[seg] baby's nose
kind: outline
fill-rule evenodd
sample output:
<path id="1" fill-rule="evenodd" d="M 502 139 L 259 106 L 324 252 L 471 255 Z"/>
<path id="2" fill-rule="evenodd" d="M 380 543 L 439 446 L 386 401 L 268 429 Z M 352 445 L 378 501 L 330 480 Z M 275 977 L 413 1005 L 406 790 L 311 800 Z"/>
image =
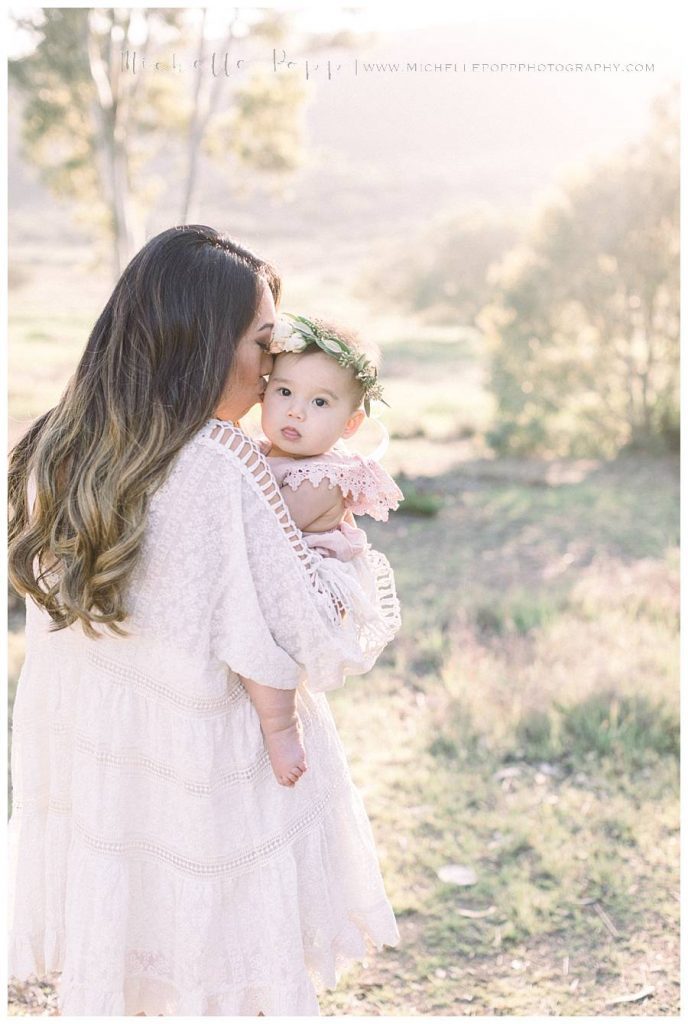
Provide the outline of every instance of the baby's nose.
<path id="1" fill-rule="evenodd" d="M 304 415 L 303 409 L 300 404 L 295 403 L 290 406 L 289 415 L 294 418 L 303 419 Z"/>

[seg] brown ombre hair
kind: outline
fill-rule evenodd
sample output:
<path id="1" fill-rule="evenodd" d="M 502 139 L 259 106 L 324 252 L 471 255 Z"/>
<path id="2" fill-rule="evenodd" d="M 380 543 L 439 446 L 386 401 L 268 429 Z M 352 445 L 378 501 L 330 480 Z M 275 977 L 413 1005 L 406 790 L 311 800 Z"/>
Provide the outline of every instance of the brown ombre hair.
<path id="1" fill-rule="evenodd" d="M 169 228 L 149 241 L 127 265 L 95 325 L 76 370 L 57 406 L 39 418 L 11 451 L 9 474 L 9 579 L 19 594 L 30 597 L 51 615 L 53 631 L 80 621 L 88 636 L 98 636 L 93 623 L 105 624 L 114 634 L 127 635 L 117 624 L 127 618 L 122 595 L 143 543 L 149 497 L 164 480 L 178 451 L 214 413 L 233 367 L 237 346 L 256 314 L 264 281 L 278 303 L 281 283 L 274 268 L 214 229 L 199 224 Z M 37 491 L 32 514 L 29 509 L 27 487 L 31 475 Z"/>

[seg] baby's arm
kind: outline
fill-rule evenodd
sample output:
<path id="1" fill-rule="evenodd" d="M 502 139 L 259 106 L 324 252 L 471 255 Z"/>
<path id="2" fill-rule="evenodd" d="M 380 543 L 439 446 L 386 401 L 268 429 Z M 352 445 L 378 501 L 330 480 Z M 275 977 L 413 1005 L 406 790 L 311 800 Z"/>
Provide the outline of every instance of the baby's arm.
<path id="1" fill-rule="evenodd" d="M 292 689 L 281 689 L 260 684 L 245 677 L 239 676 L 255 708 L 259 718 L 268 753 L 274 773 L 281 785 L 292 786 L 307 769 L 302 739 L 302 727 L 296 708 L 296 691 Z"/>
<path id="2" fill-rule="evenodd" d="M 345 516 L 347 509 L 341 489 L 337 486 L 331 486 L 326 479 L 317 484 L 307 480 L 302 481 L 295 491 L 288 485 L 281 486 L 281 493 L 295 523 L 302 532 L 325 532 L 335 529 Z"/>

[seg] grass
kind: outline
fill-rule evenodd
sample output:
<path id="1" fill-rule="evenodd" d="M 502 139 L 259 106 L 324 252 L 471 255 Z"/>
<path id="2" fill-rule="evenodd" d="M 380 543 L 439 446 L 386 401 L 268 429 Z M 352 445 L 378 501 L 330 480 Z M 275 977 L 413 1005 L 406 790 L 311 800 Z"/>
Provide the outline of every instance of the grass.
<path id="1" fill-rule="evenodd" d="M 385 383 L 385 398 L 390 407 L 385 413 L 385 422 L 392 437 L 402 439 L 423 437 L 435 442 L 445 442 L 478 435 L 488 426 L 493 409 L 492 399 L 484 387 L 484 371 L 479 357 L 480 341 L 475 332 L 462 327 L 449 328 L 433 327 L 399 322 L 383 328 L 388 332 L 380 337 L 382 357 L 382 376 Z"/>
<path id="2" fill-rule="evenodd" d="M 23 432 L 25 424 L 57 403 L 84 347 L 94 320 L 86 315 L 67 314 L 50 316 L 26 311 L 14 310 L 9 323 L 10 341 L 8 353 L 8 375 L 11 385 L 9 406 L 10 422 L 10 443 Z"/>
<path id="3" fill-rule="evenodd" d="M 678 1011 L 678 464 L 672 457 L 625 456 L 611 462 L 536 463 L 532 460 L 492 460 L 481 439 L 489 411 L 473 338 L 457 331 L 396 326 L 383 338 L 392 439 L 386 462 L 395 473 L 405 473 L 406 504 L 384 524 L 365 522 L 369 538 L 394 564 L 403 612 L 403 630 L 372 671 L 329 696 L 356 782 L 364 797 L 403 941 L 349 967 L 334 991 L 320 995 L 323 1015 L 675 1015 Z M 27 316 L 14 325 L 11 413 L 18 418 L 39 408 L 45 394 L 67 371 L 68 355 L 56 342 L 70 335 L 69 324 Z M 449 863 L 473 868 L 476 884 L 461 887 L 441 881 L 438 870 Z M 24 650 L 20 621 L 11 634 L 10 703 Z M 620 996 L 637 996 L 646 985 L 653 990 L 632 1002 L 613 1003 Z M 17 991 L 10 1012 L 27 1012 Z M 37 364 L 45 382 L 32 392 Z"/>
<path id="4" fill-rule="evenodd" d="M 674 1015 L 678 1005 L 678 550 L 676 545 L 677 465 L 671 460 L 624 460 L 596 467 L 578 483 L 545 489 L 491 477 L 465 493 L 470 467 L 430 481 L 445 500 L 437 517 L 407 526 L 401 517 L 367 531 L 396 567 L 405 620 L 400 638 L 366 680 L 353 680 L 329 697 L 358 783 L 370 811 L 388 890 L 400 922 L 402 946 L 372 955 L 320 1001 L 322 1013 L 477 1015 Z M 472 866 L 478 881 L 471 887 L 448 886 L 436 875 L 442 864 Z M 394 751 L 380 754 L 376 737 L 395 733 Z M 634 530 L 614 508 L 617 494 L 621 513 L 635 503 Z M 613 1003 L 614 998 L 639 994 L 645 985 L 653 990 L 635 1002 Z"/>

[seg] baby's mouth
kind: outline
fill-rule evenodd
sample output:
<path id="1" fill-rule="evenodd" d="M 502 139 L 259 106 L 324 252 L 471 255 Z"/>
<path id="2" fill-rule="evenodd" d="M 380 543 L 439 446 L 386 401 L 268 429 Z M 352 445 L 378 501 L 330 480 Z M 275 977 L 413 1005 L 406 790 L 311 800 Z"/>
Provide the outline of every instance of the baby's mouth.
<path id="1" fill-rule="evenodd" d="M 286 427 L 281 430 L 282 435 L 287 439 L 292 440 L 300 439 L 301 435 L 298 430 L 292 427 Z"/>

